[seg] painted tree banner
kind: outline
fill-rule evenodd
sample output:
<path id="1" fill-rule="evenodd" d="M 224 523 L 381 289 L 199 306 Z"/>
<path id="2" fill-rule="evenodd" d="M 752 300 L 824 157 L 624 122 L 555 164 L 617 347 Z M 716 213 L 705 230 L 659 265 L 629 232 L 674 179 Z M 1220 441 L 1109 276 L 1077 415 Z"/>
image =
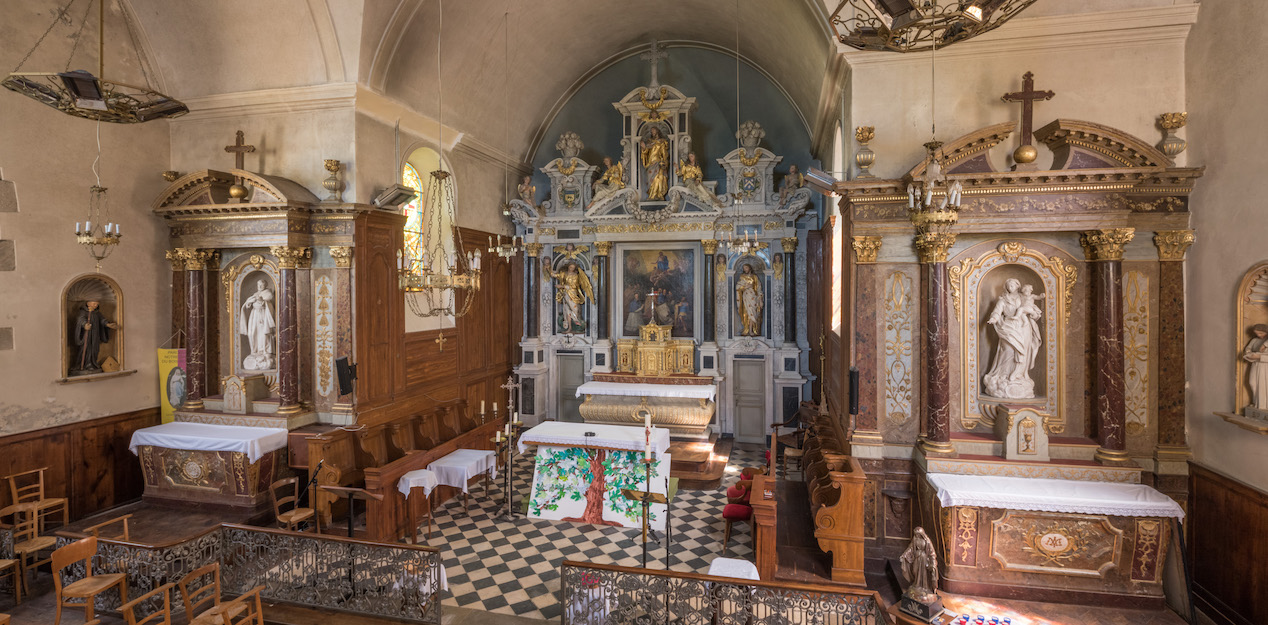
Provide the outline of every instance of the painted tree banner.
<path id="1" fill-rule="evenodd" d="M 625 498 L 622 489 L 644 490 L 647 486 L 646 473 L 641 459 L 642 452 L 569 447 L 538 446 L 534 476 L 528 512 L 529 516 L 544 519 L 639 528 L 642 522 L 642 504 Z M 651 474 L 651 492 L 666 494 L 671 460 L 668 454 L 662 454 L 653 464 Z M 649 507 L 649 528 L 664 532 L 666 504 L 654 504 Z"/>

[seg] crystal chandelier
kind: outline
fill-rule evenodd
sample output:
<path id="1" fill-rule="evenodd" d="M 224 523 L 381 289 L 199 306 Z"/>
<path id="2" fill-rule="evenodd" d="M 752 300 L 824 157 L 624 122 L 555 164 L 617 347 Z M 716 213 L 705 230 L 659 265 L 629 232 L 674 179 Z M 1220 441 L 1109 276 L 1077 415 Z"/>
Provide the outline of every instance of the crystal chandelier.
<path id="1" fill-rule="evenodd" d="M 87 218 L 85 222 L 76 222 L 75 227 L 76 241 L 87 249 L 95 261 L 96 271 L 100 272 L 102 262 L 120 242 L 121 234 L 119 225 L 110 220 L 107 192 L 106 188 L 102 187 L 98 167 L 100 159 L 100 126 L 98 121 L 97 128 L 97 156 L 93 163 L 92 167 L 97 183 L 90 188 L 90 194 Z"/>
<path id="2" fill-rule="evenodd" d="M 513 236 L 509 238 L 507 243 L 503 243 L 502 235 L 498 234 L 496 246 L 492 236 L 489 237 L 489 242 L 488 253 L 496 255 L 506 261 L 516 256 L 524 249 L 523 244 L 523 237 L 519 236 Z"/>
<path id="3" fill-rule="evenodd" d="M 418 317 L 448 316 L 461 317 L 469 312 L 481 285 L 481 250 L 466 252 L 456 222 L 452 176 L 445 168 L 440 153 L 443 149 L 443 89 L 440 52 L 443 29 L 443 0 L 439 4 L 439 14 L 437 70 L 438 168 L 431 172 L 425 193 L 423 229 L 419 235 L 420 249 L 407 248 L 398 252 L 398 286 L 407 293 L 406 300 L 412 312 Z M 445 250 L 444 235 L 449 234 L 454 245 L 453 250 Z"/>
<path id="4" fill-rule="evenodd" d="M 145 87 L 132 85 L 107 78 L 104 71 L 105 25 L 104 0 L 98 0 L 98 71 L 96 75 L 84 70 L 69 70 L 81 37 L 77 36 L 64 70 L 60 72 L 20 72 L 22 66 L 78 0 L 71 0 L 58 11 L 52 23 L 14 70 L 0 84 L 6 88 L 70 115 L 100 121 L 119 123 L 139 123 L 157 119 L 177 117 L 188 112 L 186 104 L 154 90 L 150 85 L 150 78 L 140 55 L 132 25 L 125 10 L 123 16 L 145 83 Z M 92 0 L 88 0 L 78 32 L 82 33 L 87 22 Z"/>
<path id="5" fill-rule="evenodd" d="M 759 251 L 767 246 L 766 244 L 758 241 L 756 237 L 745 230 L 740 239 L 736 239 L 733 233 L 729 232 L 724 236 L 721 242 L 725 249 L 732 254 L 740 256 L 754 255 Z"/>
<path id="6" fill-rule="evenodd" d="M 830 17 L 829 22 L 839 43 L 861 50 L 908 52 L 924 51 L 934 46 L 945 46 L 972 38 L 995 29 L 1034 3 L 1037 0 L 842 0 Z"/>
<path id="7" fill-rule="evenodd" d="M 915 178 L 907 186 L 909 218 L 919 232 L 946 232 L 956 223 L 961 205 L 962 183 L 958 180 L 951 180 L 942 172 L 941 143 L 935 140 L 925 143 L 929 162 L 922 176 Z"/>

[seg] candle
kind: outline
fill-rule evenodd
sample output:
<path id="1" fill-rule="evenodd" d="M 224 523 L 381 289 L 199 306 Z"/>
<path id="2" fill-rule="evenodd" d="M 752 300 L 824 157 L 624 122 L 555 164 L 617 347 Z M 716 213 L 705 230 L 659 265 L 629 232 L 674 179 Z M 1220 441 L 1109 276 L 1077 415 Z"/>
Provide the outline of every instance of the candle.
<path id="1" fill-rule="evenodd" d="M 117 236 L 121 236 L 121 233 L 119 224 L 114 224 L 114 234 Z"/>
<path id="2" fill-rule="evenodd" d="M 500 443 L 502 440 L 503 436 L 503 432 L 501 431 L 497 431 L 496 434 L 496 442 Z"/>
<path id="3" fill-rule="evenodd" d="M 651 415 L 650 411 L 644 411 L 645 421 L 645 428 L 651 428 Z"/>
<path id="4" fill-rule="evenodd" d="M 92 229 L 91 221 L 87 221 L 86 223 L 85 221 L 85 231 L 89 233 L 91 233 Z"/>
<path id="5" fill-rule="evenodd" d="M 508 422 L 505 427 L 505 432 L 508 438 L 511 432 L 511 424 Z"/>
<path id="6" fill-rule="evenodd" d="M 485 413 L 485 400 L 481 400 L 481 406 L 480 411 L 482 414 Z"/>
<path id="7" fill-rule="evenodd" d="M 496 414 L 498 411 L 498 406 L 497 402 L 494 402 L 493 405 L 493 412 Z"/>
<path id="8" fill-rule="evenodd" d="M 81 222 L 76 222 L 75 229 L 76 234 L 78 234 L 82 232 Z"/>

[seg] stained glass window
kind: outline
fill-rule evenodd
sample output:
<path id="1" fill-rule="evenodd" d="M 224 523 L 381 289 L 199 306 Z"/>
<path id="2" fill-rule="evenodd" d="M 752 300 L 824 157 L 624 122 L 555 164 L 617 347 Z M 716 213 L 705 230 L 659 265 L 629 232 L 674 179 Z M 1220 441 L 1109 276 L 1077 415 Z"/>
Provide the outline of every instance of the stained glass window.
<path id="1" fill-rule="evenodd" d="M 404 240 L 406 251 L 412 258 L 418 258 L 423 255 L 424 245 L 423 231 L 424 217 L 424 188 L 421 178 L 415 168 L 407 162 L 403 167 L 402 178 L 402 184 L 414 190 L 417 194 L 413 200 L 403 206 L 407 218 L 404 230 Z"/>

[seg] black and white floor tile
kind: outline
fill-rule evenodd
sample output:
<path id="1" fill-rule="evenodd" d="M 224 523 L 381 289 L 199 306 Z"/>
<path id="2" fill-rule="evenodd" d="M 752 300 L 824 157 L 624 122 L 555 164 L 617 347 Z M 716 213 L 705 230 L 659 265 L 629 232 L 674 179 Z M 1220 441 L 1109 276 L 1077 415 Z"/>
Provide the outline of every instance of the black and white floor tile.
<path id="1" fill-rule="evenodd" d="M 440 548 L 450 589 L 442 604 L 542 619 L 557 619 L 560 615 L 560 564 L 564 559 L 625 566 L 641 566 L 641 530 L 532 519 L 519 512 L 512 521 L 497 520 L 504 499 L 500 479 L 485 492 L 483 484 L 472 486 L 467 510 L 458 496 L 435 511 L 435 526 L 430 541 L 420 534 L 420 541 Z M 705 573 L 713 559 L 722 555 L 724 523 L 721 514 L 726 502 L 725 489 L 736 482 L 741 467 L 762 465 L 762 449 L 742 449 L 737 445 L 731 456 L 721 487 L 715 490 L 679 490 L 671 508 L 672 538 L 670 568 L 675 571 Z M 746 523 L 735 524 L 727 557 L 753 559 L 751 525 Z M 514 462 L 516 509 L 531 485 L 533 458 L 520 456 Z M 648 568 L 665 569 L 666 554 L 663 544 L 648 543 Z"/>

